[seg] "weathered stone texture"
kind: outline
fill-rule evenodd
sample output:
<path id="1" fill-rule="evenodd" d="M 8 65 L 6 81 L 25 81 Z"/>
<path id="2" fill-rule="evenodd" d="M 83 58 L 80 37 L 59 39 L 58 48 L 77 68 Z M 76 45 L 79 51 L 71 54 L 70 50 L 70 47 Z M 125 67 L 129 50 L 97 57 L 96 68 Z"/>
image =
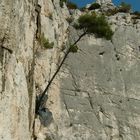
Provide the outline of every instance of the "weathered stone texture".
<path id="1" fill-rule="evenodd" d="M 65 139 L 70 140 L 107 140 L 111 139 L 116 140 L 122 139 L 123 140 L 129 139 L 130 140 L 139 140 L 140 136 L 140 124 L 139 126 L 140 118 L 139 109 L 140 105 L 139 96 L 139 85 L 140 81 L 139 72 L 140 68 L 139 57 L 139 47 L 140 43 L 139 38 L 139 34 L 135 28 L 128 26 L 122 26 L 116 29 L 112 42 L 104 39 L 97 39 L 92 36 L 87 36 L 78 43 L 79 49 L 78 53 L 72 54 L 74 53 L 70 53 L 61 71 L 60 76 L 60 86 L 59 84 L 61 98 L 60 100 L 61 102 L 62 114 L 66 111 L 68 112 L 68 116 L 64 116 L 61 120 L 61 114 L 59 120 L 56 121 L 60 130 L 64 131 L 63 133 L 58 133 L 61 140 Z M 75 32 L 72 30 L 72 37 L 76 36 Z M 69 123 L 69 126 L 64 123 L 67 119 Z M 65 126 L 65 130 L 61 126 Z"/>
<path id="2" fill-rule="evenodd" d="M 32 131 L 32 126 L 34 118 L 35 102 L 35 92 L 29 92 L 29 88 L 33 90 L 33 86 L 27 82 L 29 77 L 30 77 L 29 72 L 34 58 L 33 57 L 34 53 L 33 48 L 34 37 L 36 29 L 35 18 L 36 18 L 35 11 L 35 1 L 26 1 L 18 0 L 20 1 L 8 0 L 0 0 L 0 40 L 0 82 L 0 123 L 1 121 L 0 130 L 0 139 L 3 140 L 25 140 L 23 139 L 29 140 L 31 139 Z M 31 77 L 30 80 L 34 80 Z"/>
<path id="3" fill-rule="evenodd" d="M 78 53 L 70 53 L 60 72 L 53 82 L 48 92 L 48 97 L 47 108 L 53 113 L 53 121 L 46 129 L 42 126 L 37 115 L 34 125 L 35 109 L 35 101 L 36 95 L 42 93 L 58 66 L 63 57 L 67 47 L 66 44 L 74 42 L 80 33 L 69 27 L 69 23 L 67 21 L 70 16 L 69 12 L 66 6 L 60 8 L 59 0 L 0 0 L 0 88 L 0 140 L 31 140 L 33 135 L 39 140 L 45 140 L 47 136 L 54 140 L 140 140 L 140 115 L 139 111 L 140 105 L 140 97 L 139 90 L 140 78 L 139 74 L 140 66 L 140 42 L 139 38 L 140 34 L 140 20 L 138 19 L 135 21 L 129 13 L 118 13 L 108 18 L 114 32 L 115 32 L 112 41 L 107 41 L 104 39 L 94 37 L 94 35 L 84 37 L 78 44 L 79 48 Z M 53 49 L 46 49 L 42 48 L 39 38 L 43 33 L 45 38 L 54 43 Z M 77 11 L 70 11 L 74 19 L 77 19 L 82 12 Z M 97 2 L 102 3 L 102 7 L 111 2 L 111 0 L 105 1 Z M 33 131 L 33 124 L 36 129 Z"/>

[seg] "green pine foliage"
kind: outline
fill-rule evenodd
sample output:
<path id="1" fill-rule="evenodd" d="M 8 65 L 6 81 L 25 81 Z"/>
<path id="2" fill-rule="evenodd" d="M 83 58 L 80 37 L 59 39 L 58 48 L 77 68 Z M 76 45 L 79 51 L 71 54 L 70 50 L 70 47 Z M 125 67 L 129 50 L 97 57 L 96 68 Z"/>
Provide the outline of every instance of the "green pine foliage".
<path id="1" fill-rule="evenodd" d="M 94 34 L 99 37 L 103 37 L 107 39 L 108 40 L 110 40 L 113 34 L 112 30 L 111 30 L 110 26 L 107 21 L 105 17 L 106 16 L 101 15 L 97 15 L 94 13 L 90 14 L 86 14 L 79 17 L 78 22 L 78 23 L 74 25 L 76 29 L 83 29 L 83 31 L 87 34 Z"/>
<path id="2" fill-rule="evenodd" d="M 69 52 L 76 53 L 78 50 L 78 46 L 76 45 L 70 45 L 70 49 Z"/>
<path id="3" fill-rule="evenodd" d="M 50 44 L 49 40 L 44 37 L 44 35 L 41 35 L 41 46 L 42 46 L 46 49 L 52 49 L 54 45 L 54 44 L 52 41 Z"/>

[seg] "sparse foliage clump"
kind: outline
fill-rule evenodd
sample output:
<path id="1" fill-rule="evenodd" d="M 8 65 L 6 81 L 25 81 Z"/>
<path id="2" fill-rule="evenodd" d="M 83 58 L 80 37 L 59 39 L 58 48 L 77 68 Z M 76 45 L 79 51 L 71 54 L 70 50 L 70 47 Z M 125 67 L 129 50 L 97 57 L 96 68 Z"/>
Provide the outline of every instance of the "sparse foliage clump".
<path id="1" fill-rule="evenodd" d="M 124 2 L 123 2 L 119 5 L 121 6 L 116 7 L 113 9 L 108 9 L 105 13 L 105 15 L 110 16 L 114 15 L 120 12 L 127 13 L 129 13 L 131 9 L 131 5 Z"/>
<path id="2" fill-rule="evenodd" d="M 103 37 L 109 40 L 110 40 L 113 34 L 113 33 L 110 26 L 107 21 L 105 17 L 106 16 L 101 15 L 97 15 L 95 13 L 91 14 L 86 14 L 79 17 L 78 22 L 78 23 L 73 26 L 77 29 L 84 29 L 82 30 L 86 33 L 84 34 L 94 34 L 99 37 Z"/>
<path id="3" fill-rule="evenodd" d="M 49 40 L 44 37 L 44 35 L 41 35 L 41 40 L 40 38 L 41 43 L 41 47 L 42 46 L 47 49 L 52 49 L 54 45 L 54 43 L 52 41 L 50 44 Z"/>
<path id="4" fill-rule="evenodd" d="M 120 12 L 129 13 L 131 9 L 131 5 L 124 2 L 123 1 L 120 5 L 119 10 L 118 8 L 118 12 Z"/>
<path id="5" fill-rule="evenodd" d="M 78 46 L 76 45 L 70 45 L 70 47 L 69 51 L 73 53 L 76 53 L 78 50 Z"/>
<path id="6" fill-rule="evenodd" d="M 101 5 L 97 3 L 92 3 L 94 4 L 90 4 L 92 5 L 87 9 L 92 10 L 98 9 L 102 6 Z"/>

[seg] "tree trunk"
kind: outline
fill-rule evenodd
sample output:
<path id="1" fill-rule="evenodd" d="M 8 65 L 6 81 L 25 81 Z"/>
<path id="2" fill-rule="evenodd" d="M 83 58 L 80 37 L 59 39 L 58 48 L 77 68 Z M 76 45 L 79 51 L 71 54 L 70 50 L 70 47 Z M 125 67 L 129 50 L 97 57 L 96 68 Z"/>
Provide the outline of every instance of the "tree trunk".
<path id="1" fill-rule="evenodd" d="M 45 96 L 45 95 L 53 81 L 60 70 L 60 69 L 64 63 L 67 57 L 70 52 L 70 48 L 72 47 L 69 47 L 63 59 L 58 67 L 56 71 L 50 80 L 48 84 L 42 94 L 40 98 L 36 103 L 36 113 L 38 113 L 39 108 L 40 110 L 41 104 L 41 103 L 43 99 Z M 84 33 L 80 35 L 78 39 L 72 44 L 72 46 L 76 45 L 81 39 L 82 37 L 86 35 L 86 32 L 84 32 Z"/>

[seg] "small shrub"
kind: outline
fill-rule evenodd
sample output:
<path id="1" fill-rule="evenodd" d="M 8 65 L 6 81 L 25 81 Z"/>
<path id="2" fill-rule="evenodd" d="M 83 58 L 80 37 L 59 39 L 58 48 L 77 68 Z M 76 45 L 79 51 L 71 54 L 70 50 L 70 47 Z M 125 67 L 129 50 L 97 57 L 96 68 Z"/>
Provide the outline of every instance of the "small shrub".
<path id="1" fill-rule="evenodd" d="M 131 9 L 131 5 L 124 2 L 123 1 L 120 5 L 119 9 L 117 10 L 120 12 L 129 13 Z"/>
<path id="2" fill-rule="evenodd" d="M 44 37 L 44 35 L 42 35 L 41 38 L 41 46 L 42 46 L 47 49 L 49 49 L 53 48 L 54 44 L 52 41 L 50 44 L 49 40 Z"/>
<path id="3" fill-rule="evenodd" d="M 101 5 L 97 3 L 94 3 L 87 9 L 92 10 L 98 9 L 102 6 Z"/>
<path id="4" fill-rule="evenodd" d="M 78 46 L 76 45 L 70 45 L 70 49 L 69 52 L 76 53 L 78 50 Z"/>
<path id="5" fill-rule="evenodd" d="M 72 2 L 68 1 L 67 0 L 67 5 L 68 9 L 77 9 L 78 8 L 76 4 Z"/>
<path id="6" fill-rule="evenodd" d="M 87 14 L 80 16 L 78 20 L 78 21 L 77 25 L 76 22 L 74 26 L 76 29 L 83 29 L 83 31 L 87 34 L 94 34 L 98 36 L 99 37 L 103 37 L 107 39 L 108 40 L 110 40 L 113 34 L 112 30 L 111 30 L 110 26 L 106 20 L 105 16 L 101 15 L 91 14 Z"/>
<path id="7" fill-rule="evenodd" d="M 105 14 L 105 15 L 109 16 L 117 14 L 118 12 L 129 13 L 131 9 L 131 5 L 129 4 L 125 4 L 127 3 L 122 2 L 119 7 L 112 9 L 108 9 Z"/>

